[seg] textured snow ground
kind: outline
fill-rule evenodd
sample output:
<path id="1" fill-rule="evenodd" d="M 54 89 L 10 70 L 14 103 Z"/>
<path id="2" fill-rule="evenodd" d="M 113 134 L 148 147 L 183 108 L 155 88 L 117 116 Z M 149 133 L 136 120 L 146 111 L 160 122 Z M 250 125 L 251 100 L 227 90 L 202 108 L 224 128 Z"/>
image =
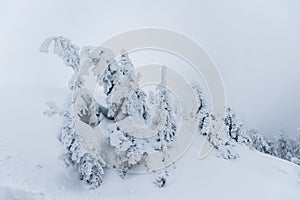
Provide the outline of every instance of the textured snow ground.
<path id="1" fill-rule="evenodd" d="M 57 139 L 61 120 L 57 117 L 49 119 L 42 114 L 46 107 L 45 102 L 52 99 L 62 106 L 68 90 L 59 88 L 49 88 L 11 87 L 9 88 L 1 88 L 0 113 L 1 126 L 0 133 L 0 200 L 44 200 L 62 199 L 66 200 L 89 199 L 178 199 L 186 198 L 191 199 L 250 199 L 293 200 L 300 196 L 300 167 L 288 162 L 253 151 L 243 147 L 239 147 L 240 158 L 236 160 L 226 160 L 219 158 L 213 153 L 203 160 L 197 158 L 202 138 L 199 137 L 188 151 L 176 164 L 176 168 L 165 188 L 156 188 L 152 183 L 154 175 L 129 175 L 123 180 L 113 171 L 107 171 L 104 177 L 104 184 L 96 190 L 89 190 L 85 184 L 81 182 L 72 169 L 66 168 L 59 158 L 64 149 Z"/>

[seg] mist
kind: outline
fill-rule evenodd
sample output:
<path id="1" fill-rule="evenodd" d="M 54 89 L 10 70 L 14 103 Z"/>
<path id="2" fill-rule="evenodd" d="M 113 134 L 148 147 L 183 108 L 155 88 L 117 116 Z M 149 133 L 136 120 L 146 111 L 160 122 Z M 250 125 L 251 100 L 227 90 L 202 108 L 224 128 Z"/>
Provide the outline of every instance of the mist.
<path id="1" fill-rule="evenodd" d="M 191 38 L 204 47 L 219 69 L 224 82 L 227 98 L 227 105 L 233 107 L 239 114 L 248 126 L 256 126 L 264 136 L 272 136 L 282 127 L 286 128 L 288 134 L 292 137 L 297 133 L 296 129 L 300 127 L 300 58 L 299 54 L 300 50 L 300 1 L 282 1 L 266 0 L 236 1 L 232 0 L 226 1 L 217 0 L 207 1 L 113 1 L 41 1 L 34 0 L 30 1 L 0 1 L 0 56 L 0 87 L 26 86 L 51 87 L 64 87 L 71 75 L 71 69 L 64 67 L 62 62 L 53 55 L 46 56 L 38 51 L 41 43 L 47 37 L 61 35 L 71 39 L 75 43 L 81 46 L 88 45 L 97 45 L 114 35 L 129 30 L 146 27 L 156 27 L 174 30 L 184 34 Z"/>

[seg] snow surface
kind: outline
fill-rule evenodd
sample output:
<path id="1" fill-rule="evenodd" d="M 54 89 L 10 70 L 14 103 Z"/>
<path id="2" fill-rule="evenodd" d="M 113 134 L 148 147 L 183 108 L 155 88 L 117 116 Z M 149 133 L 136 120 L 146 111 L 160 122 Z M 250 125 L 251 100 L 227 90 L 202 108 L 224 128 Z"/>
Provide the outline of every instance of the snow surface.
<path id="1" fill-rule="evenodd" d="M 68 92 L 68 88 L 8 87 L 1 87 L 0 112 L 1 127 L 0 138 L 0 200 L 44 200 L 62 199 L 66 200 L 89 199 L 170 199 L 236 199 L 251 200 L 256 199 L 293 200 L 300 196 L 300 166 L 251 150 L 242 146 L 238 147 L 239 158 L 235 160 L 226 160 L 219 158 L 215 152 L 211 153 L 205 160 L 198 160 L 198 154 L 203 138 L 197 137 L 194 144 L 176 164 L 176 169 L 168 180 L 166 187 L 157 189 L 152 182 L 155 178 L 153 174 L 131 175 L 126 176 L 125 180 L 121 179 L 115 171 L 111 170 L 106 171 L 103 184 L 96 190 L 89 190 L 87 185 L 80 181 L 76 171 L 66 167 L 60 157 L 64 149 L 57 138 L 60 130 L 60 118 L 56 117 L 49 119 L 42 112 L 47 109 L 46 102 L 52 100 L 62 105 Z"/>

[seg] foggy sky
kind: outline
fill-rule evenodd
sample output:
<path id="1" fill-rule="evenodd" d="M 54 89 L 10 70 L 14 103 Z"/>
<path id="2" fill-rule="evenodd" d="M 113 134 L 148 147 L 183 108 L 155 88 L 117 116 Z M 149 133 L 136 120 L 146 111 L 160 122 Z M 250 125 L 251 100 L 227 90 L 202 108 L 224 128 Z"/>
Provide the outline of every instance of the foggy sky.
<path id="1" fill-rule="evenodd" d="M 0 3 L 0 86 L 47 86 L 60 87 L 65 86 L 71 75 L 71 69 L 64 67 L 62 61 L 55 55 L 45 55 L 38 52 L 41 42 L 47 37 L 61 35 L 71 39 L 75 43 L 79 45 L 97 45 L 114 35 L 129 30 L 146 27 L 158 27 L 170 29 L 180 32 L 192 38 L 205 48 L 220 70 L 225 85 L 228 105 L 234 107 L 246 123 L 257 127 L 262 134 L 269 136 L 276 133 L 280 127 L 285 127 L 291 136 L 296 134 L 296 130 L 300 125 L 300 30 L 300 2 L 287 0 L 254 0 L 244 1 L 232 0 L 224 1 L 220 0 L 200 1 L 176 1 L 172 0 L 164 1 L 153 0 L 149 1 L 70 1 L 2 1 Z"/>

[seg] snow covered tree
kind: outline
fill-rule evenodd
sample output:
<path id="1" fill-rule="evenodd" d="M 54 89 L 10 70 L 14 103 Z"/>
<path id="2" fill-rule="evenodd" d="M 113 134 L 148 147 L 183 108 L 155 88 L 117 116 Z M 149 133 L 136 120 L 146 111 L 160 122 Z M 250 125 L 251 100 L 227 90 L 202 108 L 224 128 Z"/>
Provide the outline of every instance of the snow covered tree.
<path id="1" fill-rule="evenodd" d="M 252 141 L 252 147 L 257 150 L 263 153 L 269 154 L 271 153 L 271 149 L 270 145 L 269 145 L 264 137 L 260 135 L 257 129 L 253 128 L 252 127 L 249 131 L 248 129 L 248 133 Z"/>
<path id="2" fill-rule="evenodd" d="M 146 122 L 149 118 L 149 110 L 146 101 L 146 96 L 145 92 L 141 89 L 138 83 L 138 79 L 139 77 L 134 74 L 134 67 L 129 58 L 127 53 L 124 51 L 120 59 L 114 62 L 107 67 L 102 75 L 100 85 L 103 86 L 104 92 L 107 96 L 106 102 L 108 106 L 108 116 L 118 121 L 126 117 L 131 116 L 140 118 Z"/>
<path id="3" fill-rule="evenodd" d="M 298 133 L 295 139 L 296 140 L 290 139 L 291 158 L 290 161 L 298 165 L 300 165 L 300 130 L 298 130 Z"/>
<path id="4" fill-rule="evenodd" d="M 223 158 L 226 159 L 235 159 L 239 157 L 239 155 L 236 150 L 236 145 L 233 141 L 224 139 L 225 138 L 220 138 L 217 144 L 217 146 L 218 156 Z"/>
<path id="5" fill-rule="evenodd" d="M 294 157 L 298 158 L 299 160 L 300 158 L 300 129 L 298 129 L 298 133 L 294 143 L 293 151 Z"/>
<path id="6" fill-rule="evenodd" d="M 176 134 L 177 128 L 176 113 L 175 106 L 172 99 L 171 94 L 168 88 L 167 89 L 166 72 L 166 68 L 164 65 L 162 68 L 162 73 L 161 84 L 157 86 L 157 88 L 158 92 L 156 97 L 159 107 L 158 111 L 160 116 L 159 123 L 163 123 L 163 128 L 159 130 L 158 135 L 157 133 L 155 148 L 158 150 L 164 150 L 169 147 L 168 146 L 169 143 L 174 140 Z"/>
<path id="7" fill-rule="evenodd" d="M 227 108 L 226 111 L 226 115 L 224 120 L 225 128 L 226 135 L 227 135 L 236 142 L 242 144 L 249 146 L 251 145 L 251 138 L 246 134 L 244 125 L 240 119 L 233 110 L 232 108 Z"/>
<path id="8" fill-rule="evenodd" d="M 247 134 L 246 129 L 244 125 L 232 108 L 228 107 L 227 109 L 226 107 L 225 118 L 221 121 L 225 124 L 224 125 L 223 129 L 219 135 L 215 133 L 221 130 L 214 130 L 213 131 L 214 127 L 210 127 L 213 129 L 208 132 L 207 137 L 208 140 L 213 146 L 217 151 L 219 155 L 225 159 L 234 159 L 240 156 L 238 154 L 236 151 L 236 145 L 239 144 L 243 144 L 249 147 L 251 147 L 252 143 L 251 137 Z M 220 119 L 218 119 L 212 115 L 210 115 L 212 121 Z"/>
<path id="9" fill-rule="evenodd" d="M 128 117 L 132 117 L 137 121 L 141 121 L 142 123 L 147 124 L 149 119 L 150 113 L 147 105 L 145 92 L 140 87 L 138 83 L 138 77 L 134 73 L 134 67 L 129 58 L 127 53 L 124 50 L 121 55 L 121 58 L 108 65 L 100 79 L 100 85 L 103 86 L 104 92 L 107 95 L 106 102 L 108 110 L 106 117 L 114 122 L 108 126 L 105 135 L 109 144 L 115 148 L 117 155 L 115 159 L 116 163 L 117 163 L 115 167 L 124 175 L 131 167 L 143 161 L 147 155 L 144 149 L 143 141 L 122 130 L 116 122 L 121 121 Z"/>
<path id="10" fill-rule="evenodd" d="M 63 121 L 60 140 L 64 146 L 66 150 L 66 152 L 63 158 L 67 166 L 73 166 L 78 170 L 80 174 L 81 180 L 85 180 L 87 183 L 91 185 L 91 188 L 95 188 L 101 185 L 102 181 L 102 177 L 104 173 L 103 168 L 105 167 L 105 163 L 102 159 L 95 155 L 91 154 L 84 144 L 78 132 L 76 131 L 74 119 L 70 111 L 62 109 L 58 109 L 56 105 L 52 101 L 46 104 L 49 106 L 49 110 L 48 110 L 43 113 L 50 117 L 57 114 L 63 118 Z"/>
<path id="11" fill-rule="evenodd" d="M 269 155 L 276 156 L 275 147 L 275 145 L 274 141 L 270 140 L 267 140 L 267 144 L 269 145 L 270 149 L 268 153 Z"/>
<path id="12" fill-rule="evenodd" d="M 168 87 L 166 79 L 167 75 L 166 67 L 162 67 L 161 83 L 156 87 L 156 91 L 148 94 L 140 87 L 139 82 L 140 74 L 136 75 L 134 66 L 125 51 L 121 51 L 121 56 L 116 58 L 111 50 L 100 47 L 96 48 L 91 46 L 80 48 L 64 37 L 54 37 L 46 39 L 39 50 L 46 53 L 53 43 L 53 52 L 63 59 L 65 65 L 72 68 L 74 73 L 69 84 L 70 88 L 73 93 L 69 100 L 70 104 L 63 110 L 59 110 L 54 103 L 48 103 L 50 109 L 44 113 L 48 116 L 59 114 L 63 119 L 60 139 L 66 150 L 64 158 L 67 165 L 73 166 L 78 172 L 81 179 L 89 184 L 94 189 L 102 184 L 105 167 L 117 169 L 122 177 L 135 166 L 141 164 L 147 167 L 146 161 L 148 157 L 148 151 L 162 153 L 164 157 L 163 161 L 167 160 L 167 152 L 175 139 L 180 117 L 176 98 Z M 231 159 L 238 156 L 233 149 L 235 141 L 241 143 L 246 143 L 247 139 L 243 132 L 243 127 L 235 115 L 229 112 L 224 120 L 228 138 L 217 137 L 214 144 L 224 158 Z M 197 113 L 199 124 L 199 132 L 203 135 L 212 136 L 208 129 L 209 122 L 215 118 L 208 112 L 208 107 L 200 87 L 196 85 L 193 87 L 198 103 Z M 131 118 L 138 125 L 147 126 L 156 131 L 152 137 L 145 139 L 134 136 L 129 128 L 123 126 L 121 122 L 130 122 Z M 158 187 L 163 187 L 169 175 L 168 171 L 162 169 L 155 183 Z M 97 94 L 90 92 L 89 85 L 85 83 L 85 75 L 92 75 L 96 83 Z M 78 133 L 75 125 L 75 121 L 85 126 L 89 124 L 87 134 Z M 101 92 L 101 101 L 95 96 Z M 93 132 L 99 128 L 100 132 Z"/>
<path id="13" fill-rule="evenodd" d="M 67 165 L 72 165 L 80 172 L 82 180 L 84 180 L 91 185 L 92 189 L 98 186 L 102 183 L 103 168 L 105 164 L 103 160 L 95 155 L 91 154 L 84 144 L 80 135 L 76 130 L 74 117 L 70 110 L 70 104 L 64 109 L 59 110 L 53 101 L 46 104 L 49 106 L 49 109 L 43 113 L 50 117 L 57 114 L 63 118 L 63 122 L 60 140 L 67 150 L 64 156 L 64 160 Z M 60 37 L 53 37 L 46 39 L 40 47 L 40 52 L 47 53 L 51 43 L 54 43 L 53 52 L 63 59 L 66 66 L 70 67 L 75 71 L 69 83 L 70 90 L 75 90 L 76 87 L 80 88 L 84 82 L 81 76 L 78 74 L 81 62 L 80 59 L 81 55 L 79 53 L 80 48 L 67 39 L 59 36 Z M 97 118 L 95 115 L 96 112 L 93 98 L 91 94 L 90 95 L 86 89 L 81 92 L 81 98 L 82 102 L 79 104 L 81 108 L 79 110 L 86 123 L 93 125 L 98 124 Z M 72 100 L 68 101 L 72 103 Z"/>
<path id="14" fill-rule="evenodd" d="M 51 43 L 54 43 L 53 49 L 53 53 L 58 55 L 63 60 L 65 65 L 72 68 L 74 72 L 72 78 L 70 79 L 69 86 L 72 90 L 76 88 L 76 87 L 80 87 L 83 83 L 83 80 L 78 74 L 80 66 L 80 56 L 79 52 L 80 48 L 76 45 L 72 44 L 71 40 L 68 39 L 60 36 L 56 37 L 51 37 L 46 39 L 42 44 L 40 48 L 40 52 L 47 53 L 49 52 L 49 50 Z"/>
<path id="15" fill-rule="evenodd" d="M 275 152 L 275 156 L 285 160 L 291 161 L 290 160 L 292 156 L 292 152 L 291 145 L 289 138 L 287 137 L 284 129 L 280 129 L 280 131 L 277 135 L 275 139 L 274 146 Z"/>
<path id="16" fill-rule="evenodd" d="M 127 53 L 123 51 L 119 59 L 115 59 L 112 51 L 102 48 L 87 47 L 83 48 L 79 54 L 80 49 L 69 40 L 62 37 L 54 37 L 46 39 L 39 50 L 47 53 L 51 43 L 54 43 L 53 52 L 63 59 L 66 65 L 72 67 L 74 72 L 70 86 L 71 91 L 79 88 L 73 97 L 68 108 L 60 112 L 54 103 L 48 103 L 50 109 L 44 113 L 48 116 L 58 114 L 63 117 L 62 133 L 60 139 L 67 151 L 64 157 L 66 164 L 71 165 L 78 169 L 81 175 L 81 179 L 84 180 L 94 188 L 99 186 L 102 182 L 103 169 L 106 165 L 102 158 L 97 155 L 93 155 L 89 149 L 87 149 L 80 135 L 75 128 L 75 120 L 69 108 L 76 101 L 75 109 L 81 121 L 93 127 L 98 126 L 102 117 L 109 121 L 105 134 L 108 144 L 113 147 L 116 155 L 115 160 L 115 166 L 110 166 L 118 169 L 124 175 L 133 166 L 143 161 L 147 154 L 144 149 L 143 145 L 143 141 L 121 130 L 116 122 L 130 116 L 147 124 L 149 121 L 150 114 L 146 101 L 147 95 L 140 87 L 138 83 L 139 77 L 134 74 L 134 67 L 129 58 Z M 106 105 L 99 104 L 88 90 L 82 88 L 84 81 L 83 75 L 87 75 L 91 71 L 97 79 L 97 83 L 101 86 L 106 97 Z M 86 59 L 87 64 L 82 68 L 81 63 L 81 59 Z"/>
<path id="17" fill-rule="evenodd" d="M 89 176 L 98 177 L 92 180 L 88 180 L 85 176 L 84 180 L 88 183 L 92 184 L 92 187 L 100 185 L 102 183 L 103 167 L 105 167 L 105 163 L 102 159 L 92 155 L 88 150 L 82 141 L 82 139 L 77 131 L 76 131 L 74 119 L 69 111 L 64 111 L 60 114 L 64 119 L 63 123 L 61 137 L 61 141 L 64 145 L 67 151 L 65 158 L 67 163 L 72 163 L 72 165 L 79 169 L 82 176 L 85 173 L 81 170 L 87 166 L 81 166 L 82 164 L 87 165 L 86 162 L 89 162 L 89 166 L 93 169 L 98 169 L 101 171 L 99 172 L 95 170 L 90 172 Z M 84 161 L 88 159 L 90 161 Z"/>
<path id="18" fill-rule="evenodd" d="M 193 85 L 193 90 L 197 100 L 198 106 L 198 108 L 196 112 L 197 118 L 198 122 L 199 120 L 198 128 L 198 132 L 202 135 L 207 135 L 209 130 L 209 125 L 212 119 L 210 112 L 208 110 L 208 106 L 204 96 L 201 88 L 200 85 L 196 84 Z"/>
<path id="19" fill-rule="evenodd" d="M 50 46 L 52 42 L 54 42 L 53 53 L 57 54 L 58 56 L 62 58 L 65 64 L 65 65 L 70 67 L 74 70 L 78 70 L 80 65 L 79 49 L 81 49 L 76 45 L 72 44 L 72 42 L 68 39 L 60 36 L 58 37 L 51 37 L 46 39 L 43 43 L 40 48 L 40 51 L 44 53 L 47 53 Z"/>
<path id="20" fill-rule="evenodd" d="M 239 157 L 238 153 L 237 153 L 235 148 L 237 143 L 229 137 L 229 136 L 226 131 L 226 126 L 222 128 L 224 128 L 220 134 L 220 130 L 219 130 L 214 129 L 217 127 L 212 126 L 206 136 L 208 141 L 213 147 L 216 150 L 218 158 L 219 157 L 221 157 L 225 159 L 235 159 Z M 213 116 L 215 115 L 211 115 L 212 118 L 210 119 L 215 120 L 222 120 L 215 117 Z M 224 122 L 223 119 L 222 122 Z"/>

